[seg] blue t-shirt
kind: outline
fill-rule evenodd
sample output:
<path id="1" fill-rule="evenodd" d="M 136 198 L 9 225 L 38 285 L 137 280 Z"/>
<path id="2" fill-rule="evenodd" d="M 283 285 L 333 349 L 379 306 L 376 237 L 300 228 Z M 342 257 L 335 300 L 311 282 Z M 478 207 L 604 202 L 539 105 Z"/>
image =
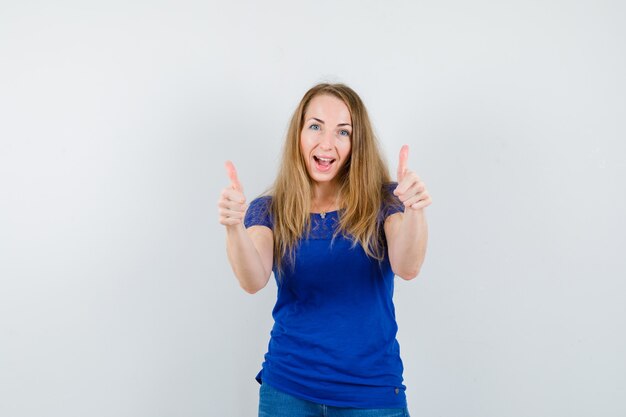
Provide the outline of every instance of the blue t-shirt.
<path id="1" fill-rule="evenodd" d="M 295 252 L 295 265 L 285 264 L 278 288 L 277 301 L 272 313 L 275 322 L 271 331 L 269 344 L 261 370 L 255 378 L 296 397 L 332 406 L 363 408 L 402 408 L 407 406 L 399 344 L 396 338 L 397 326 L 393 301 L 394 277 L 387 254 L 381 264 L 375 259 L 369 258 L 359 244 L 351 249 L 352 241 L 340 232 L 331 243 L 333 233 L 337 228 L 340 211 L 332 211 L 322 218 L 320 214 L 311 213 L 311 232 L 308 239 L 300 239 Z M 263 196 L 253 200 L 245 214 L 244 226 L 262 225 L 272 229 L 273 223 L 269 207 L 272 196 Z M 378 218 L 384 238 L 383 222 L 390 215 L 405 209 L 398 199 L 396 205 L 383 204 Z M 392 192 L 398 183 L 390 183 L 385 186 L 386 191 Z"/>

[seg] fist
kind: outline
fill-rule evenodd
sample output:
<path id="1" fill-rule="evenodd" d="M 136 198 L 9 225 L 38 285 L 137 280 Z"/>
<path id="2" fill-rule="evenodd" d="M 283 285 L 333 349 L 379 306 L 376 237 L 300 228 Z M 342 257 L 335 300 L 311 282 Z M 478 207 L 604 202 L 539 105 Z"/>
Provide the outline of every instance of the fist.
<path id="1" fill-rule="evenodd" d="M 238 179 L 236 169 L 231 161 L 227 161 L 225 165 L 227 173 L 230 179 L 230 185 L 222 190 L 218 202 L 219 222 L 223 225 L 228 226 L 243 225 L 243 221 L 247 207 L 245 197 L 243 193 L 243 188 Z"/>
<path id="2" fill-rule="evenodd" d="M 398 185 L 393 193 L 403 202 L 406 209 L 410 208 L 414 210 L 420 210 L 430 205 L 432 200 L 424 184 L 415 172 L 408 170 L 407 166 L 408 154 L 408 145 L 403 145 L 400 151 L 397 178 Z"/>

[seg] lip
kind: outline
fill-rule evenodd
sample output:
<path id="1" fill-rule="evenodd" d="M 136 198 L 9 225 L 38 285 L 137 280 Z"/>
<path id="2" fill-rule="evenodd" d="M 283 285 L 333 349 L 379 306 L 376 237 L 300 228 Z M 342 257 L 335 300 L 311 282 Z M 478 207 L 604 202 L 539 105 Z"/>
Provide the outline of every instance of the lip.
<path id="1" fill-rule="evenodd" d="M 316 159 L 320 157 L 316 155 L 314 155 L 312 159 L 312 165 L 314 169 L 318 172 L 323 174 L 329 172 L 333 169 L 334 165 L 337 161 L 337 159 L 335 158 L 322 156 L 322 158 L 330 159 L 332 161 L 329 165 L 325 166 L 318 164 L 318 163 Z"/>

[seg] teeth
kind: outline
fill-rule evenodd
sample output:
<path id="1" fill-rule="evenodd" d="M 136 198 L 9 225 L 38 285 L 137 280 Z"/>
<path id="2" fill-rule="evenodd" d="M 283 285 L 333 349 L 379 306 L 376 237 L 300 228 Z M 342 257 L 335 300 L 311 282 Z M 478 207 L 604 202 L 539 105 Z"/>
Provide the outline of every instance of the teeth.
<path id="1" fill-rule="evenodd" d="M 320 161 L 329 162 L 333 160 L 329 158 L 325 158 L 317 157 Z"/>

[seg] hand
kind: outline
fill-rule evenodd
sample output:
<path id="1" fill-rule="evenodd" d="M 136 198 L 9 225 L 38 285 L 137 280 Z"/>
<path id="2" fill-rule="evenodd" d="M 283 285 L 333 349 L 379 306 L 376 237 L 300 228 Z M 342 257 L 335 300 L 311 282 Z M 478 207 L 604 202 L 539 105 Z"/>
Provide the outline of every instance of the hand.
<path id="1" fill-rule="evenodd" d="M 394 191 L 394 193 L 404 204 L 406 208 L 417 210 L 423 209 L 431 204 L 432 200 L 424 184 L 416 174 L 406 168 L 409 150 L 408 145 L 403 145 L 400 151 L 397 178 L 398 185 Z"/>
<path id="2" fill-rule="evenodd" d="M 245 203 L 246 199 L 243 193 L 243 188 L 239 181 L 235 167 L 231 161 L 227 161 L 225 164 L 226 170 L 231 182 L 229 187 L 224 188 L 221 193 L 220 197 L 218 201 L 219 220 L 222 225 L 230 226 L 242 224 L 247 207 Z"/>

